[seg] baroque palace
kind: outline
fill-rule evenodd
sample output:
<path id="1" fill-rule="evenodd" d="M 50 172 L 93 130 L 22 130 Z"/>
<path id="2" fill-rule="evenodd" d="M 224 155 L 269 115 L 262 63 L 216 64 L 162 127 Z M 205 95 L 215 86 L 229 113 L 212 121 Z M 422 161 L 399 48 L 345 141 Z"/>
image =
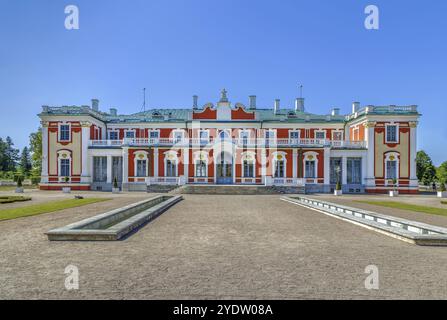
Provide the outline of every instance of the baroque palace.
<path id="1" fill-rule="evenodd" d="M 183 109 L 154 109 L 130 115 L 120 115 L 114 107 L 107 112 L 99 111 L 99 101 L 93 98 L 91 106 L 70 106 L 54 107 L 44 106 L 39 116 L 42 121 L 43 155 L 41 189 L 56 190 L 68 185 L 74 190 L 111 190 L 115 180 L 123 191 L 144 191 L 150 185 L 222 184 L 304 187 L 307 192 L 331 192 L 339 181 L 345 193 L 381 193 L 396 187 L 402 193 L 417 193 L 416 158 L 418 113 L 417 106 L 362 106 L 357 102 L 353 102 L 351 114 L 341 116 L 339 108 L 334 108 L 328 115 L 316 115 L 306 111 L 303 98 L 296 98 L 294 109 L 280 108 L 280 100 L 275 100 L 273 108 L 258 108 L 255 96 L 250 96 L 248 106 L 239 103 L 231 104 L 224 89 L 216 105 L 209 103 L 199 108 L 198 97 L 194 95 L 192 108 Z"/>

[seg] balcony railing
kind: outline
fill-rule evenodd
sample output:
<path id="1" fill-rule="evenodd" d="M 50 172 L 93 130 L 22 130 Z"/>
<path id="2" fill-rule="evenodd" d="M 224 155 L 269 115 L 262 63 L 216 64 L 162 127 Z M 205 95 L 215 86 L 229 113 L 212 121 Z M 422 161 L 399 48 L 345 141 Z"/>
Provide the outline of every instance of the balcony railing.
<path id="1" fill-rule="evenodd" d="M 133 146 L 165 146 L 170 147 L 174 146 L 179 147 L 202 146 L 211 145 L 215 143 L 226 142 L 233 143 L 240 147 L 248 147 L 252 148 L 257 147 L 325 147 L 340 148 L 361 149 L 366 147 L 365 141 L 345 141 L 321 139 L 266 139 L 262 138 L 250 139 L 239 138 L 235 139 L 224 139 L 224 140 L 209 138 L 211 139 L 201 139 L 197 138 L 187 139 L 165 138 L 160 138 L 156 139 L 152 138 L 134 138 L 136 139 L 112 140 L 90 140 L 89 145 L 92 147 L 110 147 Z"/>

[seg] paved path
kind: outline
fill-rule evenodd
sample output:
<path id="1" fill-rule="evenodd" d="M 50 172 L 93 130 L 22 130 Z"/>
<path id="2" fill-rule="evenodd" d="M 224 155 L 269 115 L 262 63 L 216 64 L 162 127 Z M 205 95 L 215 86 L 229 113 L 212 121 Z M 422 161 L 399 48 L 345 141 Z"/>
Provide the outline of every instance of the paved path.
<path id="1" fill-rule="evenodd" d="M 221 298 L 275 299 L 438 298 L 447 298 L 447 248 L 420 247 L 408 244 L 298 206 L 279 200 L 279 196 L 209 196 L 185 195 L 186 199 L 126 240 L 119 242 L 48 242 L 43 233 L 49 229 L 66 224 L 136 199 L 123 197 L 102 203 L 61 212 L 0 223 L 0 298 L 118 298 L 168 299 Z M 70 264 L 78 265 L 80 273 L 80 290 L 68 292 L 64 288 L 64 268 Z M 380 273 L 380 289 L 371 291 L 364 289 L 365 267 L 372 264 L 377 265 Z"/>

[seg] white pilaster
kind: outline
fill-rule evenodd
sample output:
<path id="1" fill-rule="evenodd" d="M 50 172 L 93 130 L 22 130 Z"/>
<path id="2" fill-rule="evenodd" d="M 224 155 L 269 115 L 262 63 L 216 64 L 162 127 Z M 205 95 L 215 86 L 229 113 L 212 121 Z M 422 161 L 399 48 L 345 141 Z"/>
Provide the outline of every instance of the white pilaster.
<path id="1" fill-rule="evenodd" d="M 184 148 L 183 151 L 183 159 L 184 171 L 184 175 L 186 179 L 186 181 L 188 181 L 189 173 L 189 150 L 188 148 Z"/>
<path id="2" fill-rule="evenodd" d="M 154 177 L 158 177 L 159 169 L 159 162 L 158 160 L 159 156 L 159 152 L 158 148 L 154 148 L 154 164 L 153 162 L 154 168 L 153 166 Z"/>
<path id="3" fill-rule="evenodd" d="M 109 155 L 107 157 L 107 183 L 112 183 L 112 157 L 113 156 Z"/>
<path id="4" fill-rule="evenodd" d="M 365 136 L 367 149 L 366 170 L 365 183 L 366 187 L 375 187 L 375 170 L 374 166 L 375 152 L 375 123 L 367 122 L 365 125 Z"/>
<path id="5" fill-rule="evenodd" d="M 410 142 L 409 140 L 410 146 L 410 186 L 415 187 L 417 187 L 419 183 L 418 180 L 416 172 L 416 166 L 417 144 L 417 122 L 413 122 L 415 123 L 410 123 Z"/>
<path id="6" fill-rule="evenodd" d="M 82 136 L 81 143 L 81 154 L 82 152 L 81 165 L 82 170 L 81 173 L 81 183 L 87 183 L 91 182 L 90 168 L 88 160 L 88 148 L 90 131 L 90 127 L 91 123 L 87 122 L 81 122 L 81 138 Z"/>
<path id="7" fill-rule="evenodd" d="M 342 184 L 345 185 L 347 184 L 347 158 L 348 157 L 344 156 L 342 158 Z"/>
<path id="8" fill-rule="evenodd" d="M 323 171 L 324 177 L 324 183 L 325 185 L 329 185 L 330 183 L 330 148 L 324 148 L 324 173 Z"/>
<path id="9" fill-rule="evenodd" d="M 128 182 L 128 147 L 123 147 L 123 162 L 122 160 L 123 166 L 123 184 L 127 184 Z"/>
<path id="10" fill-rule="evenodd" d="M 297 149 L 293 149 L 293 157 L 292 155 L 293 163 L 292 161 L 293 165 L 293 178 L 297 178 L 297 160 L 298 154 Z"/>
<path id="11" fill-rule="evenodd" d="M 48 131 L 48 122 L 42 122 L 42 161 L 41 182 L 43 183 L 48 183 Z"/>
<path id="12" fill-rule="evenodd" d="M 261 149 L 261 172 L 262 180 L 265 184 L 266 178 L 266 170 L 267 160 L 266 151 L 265 149 Z"/>

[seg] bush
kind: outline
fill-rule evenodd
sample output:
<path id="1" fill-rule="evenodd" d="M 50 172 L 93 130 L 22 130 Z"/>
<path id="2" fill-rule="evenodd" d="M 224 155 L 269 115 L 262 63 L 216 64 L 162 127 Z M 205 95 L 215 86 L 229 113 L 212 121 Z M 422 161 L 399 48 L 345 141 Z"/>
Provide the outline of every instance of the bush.
<path id="1" fill-rule="evenodd" d="M 340 182 L 337 182 L 335 189 L 337 190 L 341 190 L 342 188 L 342 186 Z"/>
<path id="2" fill-rule="evenodd" d="M 32 185 L 36 185 L 40 183 L 41 179 L 41 177 L 39 176 L 31 176 L 31 181 Z"/>
<path id="3" fill-rule="evenodd" d="M 30 197 L 20 196 L 0 196 L 0 204 L 4 204 L 8 203 L 19 202 L 28 201 L 32 199 Z"/>
<path id="4" fill-rule="evenodd" d="M 117 179 L 115 176 L 113 183 L 113 188 L 118 188 L 118 184 Z"/>
<path id="5" fill-rule="evenodd" d="M 65 183 L 67 183 L 71 180 L 70 179 L 67 175 L 64 179 Z"/>
<path id="6" fill-rule="evenodd" d="M 443 192 L 447 191 L 446 190 L 445 182 L 443 180 L 440 185 L 440 187 L 439 191 Z"/>

